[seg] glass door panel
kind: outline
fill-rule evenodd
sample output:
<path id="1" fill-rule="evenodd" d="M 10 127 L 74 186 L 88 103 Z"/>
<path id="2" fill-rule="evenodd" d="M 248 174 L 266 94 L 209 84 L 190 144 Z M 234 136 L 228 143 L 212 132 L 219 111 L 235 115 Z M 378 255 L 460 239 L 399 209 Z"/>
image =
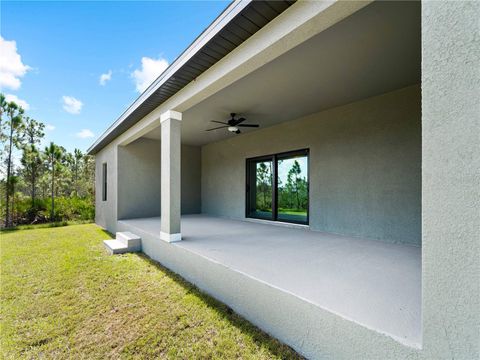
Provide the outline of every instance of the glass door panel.
<path id="1" fill-rule="evenodd" d="M 246 205 L 246 217 L 294 223 L 309 224 L 309 186 L 308 149 L 289 152 L 247 159 Z"/>
<path id="2" fill-rule="evenodd" d="M 277 220 L 282 221 L 298 223 L 308 223 L 308 215 L 309 199 L 308 192 L 309 188 L 308 179 L 308 157 L 305 153 L 296 155 L 283 157 L 279 156 L 277 162 L 278 166 L 277 187 L 278 191 L 277 210 Z"/>
<path id="3" fill-rule="evenodd" d="M 250 217 L 273 220 L 273 213 L 272 209 L 274 192 L 273 191 L 273 158 L 262 159 L 250 160 L 248 163 L 247 202 L 248 203 L 247 216 Z"/>

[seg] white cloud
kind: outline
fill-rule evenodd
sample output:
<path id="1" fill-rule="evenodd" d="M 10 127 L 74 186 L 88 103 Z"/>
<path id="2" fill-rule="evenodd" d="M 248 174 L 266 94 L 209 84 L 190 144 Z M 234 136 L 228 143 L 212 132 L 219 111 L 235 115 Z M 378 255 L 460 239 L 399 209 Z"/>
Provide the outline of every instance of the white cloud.
<path id="1" fill-rule="evenodd" d="M 100 85 L 105 86 L 107 82 L 111 80 L 112 75 L 112 71 L 110 70 L 106 73 L 100 75 L 99 81 Z"/>
<path id="2" fill-rule="evenodd" d="M 24 100 L 20 99 L 15 95 L 11 94 L 6 94 L 5 96 L 5 100 L 8 102 L 14 102 L 21 107 L 26 111 L 30 109 L 30 105 Z"/>
<path id="3" fill-rule="evenodd" d="M 83 106 L 83 103 L 79 100 L 73 97 L 69 96 L 64 96 L 62 97 L 63 103 L 63 109 L 69 113 L 74 114 L 79 114 Z"/>
<path id="4" fill-rule="evenodd" d="M 0 88 L 8 88 L 14 90 L 20 89 L 21 83 L 20 78 L 24 76 L 32 68 L 22 63 L 21 57 L 18 53 L 16 43 L 15 41 L 8 41 L 0 36 Z"/>
<path id="5" fill-rule="evenodd" d="M 93 132 L 91 130 L 87 129 L 82 129 L 80 132 L 76 133 L 76 136 L 83 139 L 87 138 L 91 138 L 95 136 Z"/>
<path id="6" fill-rule="evenodd" d="M 50 124 L 47 124 L 45 127 L 45 128 L 47 131 L 51 131 L 55 130 L 55 126 Z"/>
<path id="7" fill-rule="evenodd" d="M 141 69 L 136 69 L 131 75 L 135 82 L 136 86 L 136 90 L 141 93 L 169 66 L 168 62 L 165 58 L 154 59 L 147 57 L 142 57 L 141 62 L 142 64 Z"/>

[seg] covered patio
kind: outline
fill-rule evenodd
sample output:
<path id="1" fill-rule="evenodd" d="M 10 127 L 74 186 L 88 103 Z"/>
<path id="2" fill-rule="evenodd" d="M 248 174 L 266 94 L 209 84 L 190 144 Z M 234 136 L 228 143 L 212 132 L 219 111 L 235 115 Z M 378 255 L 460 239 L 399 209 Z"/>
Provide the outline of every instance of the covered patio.
<path id="1" fill-rule="evenodd" d="M 286 340 L 302 353 L 330 356 L 327 348 L 314 348 L 319 344 L 348 342 L 352 332 L 370 340 L 366 353 L 375 350 L 374 342 L 399 351 L 413 352 L 422 347 L 421 147 L 420 36 L 420 8 L 418 3 L 388 3 L 375 2 L 231 83 L 197 101 L 152 112 L 119 139 L 111 158 L 97 160 L 116 163 L 111 202 L 98 202 L 111 210 L 98 212 L 110 231 L 129 232 L 141 238 L 142 252 L 196 285 L 275 337 Z M 295 214 L 304 209 L 302 224 L 285 224 L 286 216 L 280 213 L 280 196 L 297 195 L 297 206 L 282 207 Z M 242 127 L 239 134 L 224 127 L 216 128 L 231 112 L 246 118 L 245 123 L 259 127 Z M 298 160 L 301 172 L 281 165 Z M 270 162 L 270 174 L 260 172 L 262 161 Z M 305 201 L 299 206 L 300 191 Z"/>
<path id="2" fill-rule="evenodd" d="M 467 95 L 474 77 L 467 49 L 476 49 L 471 33 L 477 8 L 444 3 L 407 1 L 393 2 L 297 1 L 280 12 L 255 7 L 258 2 L 235 2 L 123 113 L 89 150 L 96 158 L 96 223 L 113 233 L 127 231 L 141 239 L 141 251 L 232 308 L 237 313 L 309 358 L 332 359 L 389 359 L 471 358 L 476 348 L 476 302 L 472 298 L 478 282 L 470 276 L 475 252 L 472 189 L 476 189 L 475 167 L 466 165 L 474 153 L 474 101 Z M 302 226 L 284 226 L 285 214 L 300 214 Z M 243 22 L 250 16 L 250 31 L 245 32 Z M 444 26 L 450 18 L 452 27 Z"/>
<path id="3" fill-rule="evenodd" d="M 160 217 L 122 220 L 118 222 L 119 230 L 133 232 L 142 237 L 143 251 L 180 273 L 198 286 L 211 292 L 225 302 L 232 295 L 235 299 L 227 303 L 240 313 L 246 313 L 242 306 L 245 301 L 254 303 L 260 300 L 259 295 L 229 282 L 212 290 L 208 284 L 221 284 L 232 271 L 247 281 L 266 285 L 274 290 L 292 295 L 296 301 L 309 304 L 309 313 L 324 310 L 373 330 L 389 336 L 406 345 L 417 347 L 421 345 L 421 248 L 409 245 L 396 244 L 313 231 L 297 226 L 225 219 L 206 215 L 183 215 L 181 221 L 183 241 L 169 244 L 160 240 Z M 196 266 L 197 261 L 205 261 L 218 266 L 216 271 L 207 271 L 203 265 Z M 181 254 L 187 251 L 190 256 L 189 266 L 194 266 L 197 271 L 186 271 L 183 261 L 187 258 Z M 282 306 L 271 298 L 272 306 Z M 249 319 L 254 322 L 258 319 Z"/>

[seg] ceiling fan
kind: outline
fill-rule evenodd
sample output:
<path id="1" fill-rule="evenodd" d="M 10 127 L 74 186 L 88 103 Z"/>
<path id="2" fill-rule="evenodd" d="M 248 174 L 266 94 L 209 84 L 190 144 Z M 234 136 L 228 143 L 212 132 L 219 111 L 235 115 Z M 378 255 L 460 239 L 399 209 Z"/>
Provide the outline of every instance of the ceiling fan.
<path id="1" fill-rule="evenodd" d="M 240 127 L 249 127 L 256 128 L 260 126 L 257 124 L 243 124 L 243 123 L 246 119 L 242 117 L 235 119 L 236 114 L 234 113 L 230 114 L 231 118 L 227 122 L 223 122 L 219 121 L 211 120 L 211 122 L 222 124 L 222 126 L 217 127 L 205 130 L 207 131 L 211 131 L 224 128 L 228 128 L 228 132 L 229 131 L 236 134 L 240 134 L 241 132 L 239 128 Z"/>

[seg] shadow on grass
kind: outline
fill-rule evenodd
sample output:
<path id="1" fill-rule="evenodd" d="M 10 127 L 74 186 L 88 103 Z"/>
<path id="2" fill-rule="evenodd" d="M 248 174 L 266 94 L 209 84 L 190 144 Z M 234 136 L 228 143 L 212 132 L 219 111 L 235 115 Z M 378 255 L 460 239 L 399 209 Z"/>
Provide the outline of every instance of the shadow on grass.
<path id="1" fill-rule="evenodd" d="M 192 294 L 201 300 L 208 308 L 212 309 L 224 319 L 225 319 L 232 325 L 253 339 L 254 342 L 261 347 L 267 348 L 272 355 L 284 359 L 305 359 L 290 347 L 282 343 L 257 327 L 233 311 L 230 307 L 208 295 L 180 276 L 149 257 L 143 253 L 136 253 L 136 255 L 165 273 L 171 279 L 187 291 L 187 294 Z"/>
<path id="2" fill-rule="evenodd" d="M 107 236 L 104 240 L 113 239 L 115 239 L 116 235 L 112 233 L 107 230 L 102 228 L 101 231 L 101 232 Z"/>

